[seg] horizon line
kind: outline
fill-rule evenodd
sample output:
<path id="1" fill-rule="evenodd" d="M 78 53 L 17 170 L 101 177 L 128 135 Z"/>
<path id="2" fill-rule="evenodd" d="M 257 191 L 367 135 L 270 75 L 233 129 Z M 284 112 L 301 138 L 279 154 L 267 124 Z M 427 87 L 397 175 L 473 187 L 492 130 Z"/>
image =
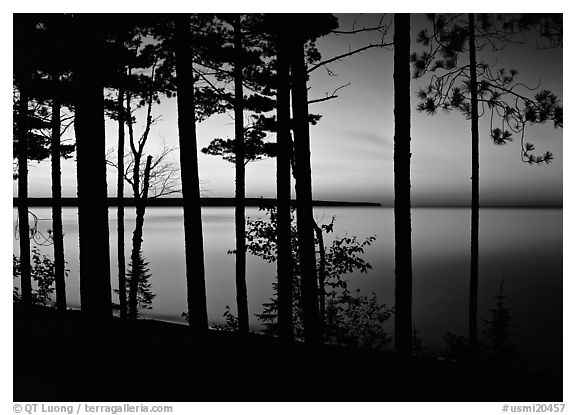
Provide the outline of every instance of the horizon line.
<path id="1" fill-rule="evenodd" d="M 395 204 L 389 203 L 362 201 L 315 200 L 314 200 L 312 200 L 313 205 L 317 207 L 327 206 L 340 207 L 376 207 L 393 208 Z M 479 207 L 489 208 L 563 208 L 563 204 L 552 203 L 544 204 L 517 204 L 481 203 Z M 160 198 L 149 198 L 147 201 L 147 206 L 152 207 L 178 207 L 182 206 L 183 198 L 179 197 L 162 197 Z M 234 206 L 235 197 L 200 197 L 201 205 L 207 207 L 221 207 Z M 414 208 L 469 208 L 471 204 L 451 203 L 442 204 L 434 203 L 417 203 L 410 206 Z M 252 207 L 267 206 L 274 205 L 277 198 L 253 197 L 245 197 L 246 206 Z M 30 207 L 48 207 L 52 206 L 52 197 L 28 197 Z M 63 207 L 77 207 L 78 197 L 62 197 L 62 203 Z M 126 207 L 131 207 L 135 206 L 134 197 L 125 197 L 124 202 Z M 117 206 L 118 197 L 108 197 L 107 200 L 110 206 Z M 19 206 L 19 197 L 13 197 L 13 207 Z M 295 203 L 296 199 L 291 199 L 291 203 Z"/>

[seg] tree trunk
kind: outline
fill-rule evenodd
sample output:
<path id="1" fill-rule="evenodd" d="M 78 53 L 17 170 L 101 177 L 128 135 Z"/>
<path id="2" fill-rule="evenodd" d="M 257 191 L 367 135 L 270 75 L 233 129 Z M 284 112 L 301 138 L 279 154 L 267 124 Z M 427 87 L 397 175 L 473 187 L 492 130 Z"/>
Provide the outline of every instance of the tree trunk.
<path id="1" fill-rule="evenodd" d="M 310 141 L 308 115 L 306 66 L 304 56 L 304 41 L 297 38 L 293 44 L 291 56 L 292 84 L 292 99 L 295 139 L 294 150 L 296 185 L 297 211 L 297 227 L 301 274 L 301 284 L 304 336 L 307 343 L 320 344 L 322 336 L 320 332 L 318 296 L 314 235 L 314 225 L 312 199 L 312 183 L 310 157 Z"/>
<path id="2" fill-rule="evenodd" d="M 472 12 L 469 16 L 469 39 L 470 73 L 471 113 L 472 155 L 472 188 L 471 211 L 471 247 L 470 280 L 469 315 L 469 340 L 472 352 L 475 352 L 477 348 L 477 307 L 478 285 L 479 220 L 479 143 L 478 120 L 478 108 L 476 62 L 475 21 L 475 17 Z"/>
<path id="3" fill-rule="evenodd" d="M 136 147 L 134 137 L 134 133 L 132 120 L 131 103 L 131 95 L 130 91 L 126 91 L 126 112 L 128 127 L 130 148 L 132 152 L 134 160 L 132 176 L 132 189 L 136 204 L 140 196 L 140 164 L 142 156 L 141 151 L 142 146 Z"/>
<path id="4" fill-rule="evenodd" d="M 197 146 L 195 122 L 194 85 L 192 66 L 190 22 L 189 15 L 181 14 L 175 17 L 175 37 L 176 75 L 178 122 L 184 222 L 188 313 L 189 326 L 202 330 L 208 330 L 206 300 L 203 239 L 197 152 Z"/>
<path id="5" fill-rule="evenodd" d="M 57 91 L 52 99 L 52 125 L 51 148 L 51 164 L 52 186 L 52 209 L 53 231 L 54 253 L 55 282 L 56 294 L 56 306 L 58 310 L 66 310 L 67 306 L 66 295 L 65 266 L 62 214 L 62 192 L 60 158 L 60 140 L 61 124 L 60 120 L 61 106 Z M 53 79 L 56 86 L 55 90 L 58 91 L 59 77 L 54 74 Z"/>
<path id="6" fill-rule="evenodd" d="M 291 240 L 291 173 L 290 168 L 292 148 L 292 142 L 290 128 L 290 87 L 288 50 L 287 45 L 286 34 L 281 28 L 278 33 L 277 72 L 277 176 L 277 266 L 278 288 L 278 314 L 279 334 L 281 339 L 289 342 L 293 340 L 293 264 Z"/>
<path id="7" fill-rule="evenodd" d="M 128 318 L 132 320 L 136 319 L 138 315 L 138 288 L 142 270 L 138 267 L 140 254 L 142 245 L 143 228 L 146 205 L 148 193 L 150 172 L 151 166 L 152 156 L 148 156 L 144 173 L 143 189 L 141 197 L 137 199 L 136 214 L 136 223 L 133 235 L 131 261 L 132 259 L 132 270 L 129 291 L 129 303 Z"/>
<path id="8" fill-rule="evenodd" d="M 326 255 L 324 242 L 322 229 L 314 220 L 314 226 L 316 237 L 318 240 L 320 261 L 319 262 L 318 276 L 319 292 L 319 298 L 320 328 L 322 333 L 324 333 L 325 321 L 325 281 L 326 259 Z"/>
<path id="9" fill-rule="evenodd" d="M 411 152 L 410 144 L 411 138 L 410 75 L 410 14 L 394 14 L 394 157 L 394 181 L 395 253 L 395 349 L 398 354 L 404 357 L 410 357 L 412 353 L 412 256 L 411 233 L 411 204 L 410 195 L 411 187 L 410 174 Z"/>
<path id="10" fill-rule="evenodd" d="M 238 314 L 239 332 L 244 334 L 249 332 L 249 319 L 246 280 L 246 258 L 245 205 L 245 159 L 243 113 L 242 56 L 241 19 L 239 14 L 234 18 L 234 46 L 235 50 L 234 77 L 235 94 L 234 103 L 235 131 L 235 144 L 236 149 L 235 160 L 236 185 L 235 192 L 235 221 L 236 243 L 236 295 Z"/>
<path id="11" fill-rule="evenodd" d="M 106 173 L 106 161 L 103 83 L 101 77 L 101 71 L 103 39 L 98 23 L 94 17 L 89 15 L 78 15 L 77 20 L 79 37 L 83 40 L 77 44 L 77 59 L 75 109 L 75 128 L 77 147 L 77 186 L 80 262 L 80 289 L 82 310 L 93 317 L 100 318 L 112 316 L 107 192 Z"/>
<path id="12" fill-rule="evenodd" d="M 124 91 L 121 85 L 118 92 L 118 167 L 117 190 L 117 198 L 118 202 L 117 211 L 117 242 L 118 264 L 119 300 L 120 312 L 120 319 L 127 319 L 126 275 L 125 253 L 124 206 L 124 149 L 125 145 L 124 110 Z M 120 84 L 125 80 L 121 79 Z"/>
<path id="13" fill-rule="evenodd" d="M 19 237 L 21 284 L 21 302 L 28 306 L 32 300 L 31 272 L 30 257 L 30 235 L 28 217 L 28 171 L 27 167 L 28 155 L 28 108 L 30 71 L 28 55 L 25 45 L 29 35 L 28 31 L 31 25 L 25 15 L 20 15 L 17 19 L 15 15 L 15 35 L 25 43 L 19 49 L 15 50 L 16 56 L 15 76 L 19 94 L 18 127 L 18 222 Z"/>

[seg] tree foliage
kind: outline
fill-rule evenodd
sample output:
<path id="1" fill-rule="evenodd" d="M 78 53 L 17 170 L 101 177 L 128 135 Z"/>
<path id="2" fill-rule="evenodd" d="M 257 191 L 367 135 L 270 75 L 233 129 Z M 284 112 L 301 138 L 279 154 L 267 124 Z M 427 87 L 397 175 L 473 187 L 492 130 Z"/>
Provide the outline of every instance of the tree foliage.
<path id="1" fill-rule="evenodd" d="M 35 246 L 32 248 L 31 265 L 31 275 L 36 287 L 32 291 L 32 303 L 35 304 L 45 305 L 53 303 L 53 296 L 55 289 L 54 283 L 55 281 L 55 267 L 54 262 L 51 258 L 40 252 L 39 247 Z M 21 274 L 20 269 L 20 260 L 18 256 L 13 255 L 13 278 L 19 278 Z M 13 293 L 13 301 L 20 301 L 20 294 L 18 288 L 14 286 Z M 69 270 L 65 268 L 65 275 L 68 276 Z"/>
<path id="2" fill-rule="evenodd" d="M 495 305 L 489 311 L 489 318 L 481 320 L 484 325 L 484 330 L 482 330 L 483 338 L 479 345 L 479 354 L 475 355 L 472 354 L 469 340 L 465 337 L 449 332 L 445 335 L 444 339 L 448 347 L 443 355 L 452 361 L 463 362 L 473 358 L 478 358 L 498 368 L 505 368 L 513 365 L 517 356 L 517 350 L 513 340 L 514 336 L 513 330 L 514 326 L 512 313 L 505 301 L 507 297 L 504 293 L 504 277 L 500 284 L 500 288 L 498 292 L 494 297 L 496 301 Z"/>
<path id="3" fill-rule="evenodd" d="M 134 274 L 138 275 L 137 300 L 137 310 L 149 310 L 153 308 L 152 305 L 153 300 L 156 296 L 152 290 L 152 286 L 149 280 L 152 275 L 149 266 L 149 262 L 144 258 L 141 249 L 138 254 L 136 263 L 131 259 L 126 276 L 126 291 L 129 291 L 130 283 Z M 119 293 L 119 289 L 114 289 L 115 293 Z"/>
<path id="4" fill-rule="evenodd" d="M 263 141 L 267 134 L 263 131 L 255 128 L 245 128 L 244 140 L 245 164 L 252 162 L 261 160 L 265 158 L 276 156 L 276 143 Z M 236 157 L 236 140 L 230 139 L 214 138 L 209 145 L 201 150 L 204 154 L 218 156 L 231 163 L 235 163 Z"/>
<path id="5" fill-rule="evenodd" d="M 486 339 L 486 351 L 488 358 L 498 365 L 503 366 L 508 366 L 516 356 L 516 349 L 513 340 L 513 327 L 511 310 L 505 304 L 506 295 L 504 293 L 504 279 L 502 279 L 499 292 L 495 297 L 497 305 L 489 310 L 490 315 L 488 319 L 483 320 L 485 327 L 483 333 Z"/>
<path id="6" fill-rule="evenodd" d="M 70 21 L 69 16 L 60 14 L 36 14 L 27 16 L 31 21 L 26 35 L 27 39 L 15 39 L 15 50 L 23 49 L 27 55 L 28 69 L 30 74 L 28 112 L 28 133 L 27 137 L 28 159 L 40 162 L 50 157 L 51 135 L 51 111 L 50 104 L 53 98 L 57 96 L 67 109 L 66 113 L 61 116 L 61 136 L 70 126 L 73 119 L 73 109 L 71 103 L 71 76 L 70 46 L 64 40 L 68 33 Z M 14 122 L 13 157 L 16 158 L 18 153 L 18 136 L 15 123 L 17 119 L 20 97 L 18 85 L 15 81 L 13 97 L 13 118 Z M 75 148 L 74 144 L 62 144 L 60 147 L 61 157 L 70 158 Z M 16 59 L 15 64 L 17 68 L 21 59 Z M 15 24 L 20 24 L 18 19 Z"/>
<path id="7" fill-rule="evenodd" d="M 521 160 L 530 164 L 550 163 L 554 157 L 548 150 L 541 155 L 534 154 L 535 146 L 525 141 L 526 128 L 531 125 L 552 122 L 555 128 L 563 126 L 563 107 L 557 96 L 548 90 L 528 86 L 519 80 L 519 71 L 515 69 L 496 68 L 484 62 L 478 63 L 476 68 L 472 68 L 468 65 L 459 63 L 459 56 L 467 51 L 468 27 L 459 20 L 459 15 L 428 15 L 431 29 L 422 29 L 416 38 L 417 42 L 424 47 L 424 51 L 412 53 L 413 76 L 419 78 L 430 73 L 430 80 L 425 87 L 418 89 L 417 96 L 420 101 L 416 110 L 432 115 L 439 110 L 447 112 L 455 110 L 463 114 L 467 119 L 471 119 L 470 70 L 476 70 L 478 80 L 478 92 L 479 116 L 486 115 L 490 117 L 490 136 L 495 145 L 504 145 L 512 141 L 514 135 L 520 135 L 521 151 Z M 507 44 L 523 41 L 509 26 L 510 22 L 497 16 L 479 15 L 477 26 L 478 50 L 488 45 L 497 50 L 504 48 Z M 528 25 L 523 25 L 524 29 L 528 30 Z"/>
<path id="8" fill-rule="evenodd" d="M 386 348 L 390 340 L 386 332 L 384 325 L 393 312 L 383 304 L 379 303 L 374 293 L 368 296 L 361 294 L 359 290 L 352 292 L 347 277 L 354 272 L 367 273 L 372 266 L 362 258 L 365 249 L 375 241 L 374 236 L 361 240 L 354 236 L 335 237 L 325 253 L 325 281 L 324 285 L 326 301 L 325 341 L 345 345 L 381 349 Z M 277 258 L 277 246 L 276 241 L 277 217 L 275 208 L 265 208 L 264 211 L 268 219 L 248 219 L 247 246 L 248 252 L 270 263 L 275 262 Z M 291 230 L 293 265 L 292 273 L 294 277 L 293 294 L 294 325 L 297 338 L 303 339 L 302 314 L 300 284 L 301 275 L 299 261 L 297 228 L 293 225 Z M 263 312 L 257 316 L 265 325 L 267 334 L 277 335 L 278 328 L 277 323 L 278 302 L 277 295 L 277 283 L 273 282 L 274 296 L 264 306 Z M 334 218 L 330 223 L 321 225 L 323 233 L 332 233 L 334 226 Z"/>

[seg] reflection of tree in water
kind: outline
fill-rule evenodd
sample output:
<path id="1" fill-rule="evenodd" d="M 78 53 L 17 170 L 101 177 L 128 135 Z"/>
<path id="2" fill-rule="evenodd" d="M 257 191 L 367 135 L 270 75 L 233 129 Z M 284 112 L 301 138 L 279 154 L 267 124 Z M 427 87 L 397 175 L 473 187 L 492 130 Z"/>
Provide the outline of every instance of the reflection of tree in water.
<path id="1" fill-rule="evenodd" d="M 386 348 L 390 340 L 384 328 L 384 324 L 393 312 L 383 304 L 379 303 L 374 292 L 369 296 L 361 294 L 359 289 L 352 293 L 348 286 L 348 282 L 344 277 L 354 272 L 366 273 L 372 266 L 362 258 L 365 248 L 374 242 L 374 236 L 361 240 L 354 236 L 336 237 L 321 255 L 317 255 L 317 268 L 324 276 L 320 289 L 324 291 L 325 298 L 324 309 L 320 314 L 326 316 L 323 325 L 325 342 L 361 347 L 381 349 Z M 248 220 L 247 239 L 247 251 L 271 263 L 277 261 L 277 216 L 275 208 L 265 208 L 267 219 Z M 294 326 L 296 338 L 303 339 L 303 332 L 300 282 L 301 274 L 299 263 L 297 229 L 292 225 L 291 230 L 293 265 L 292 273 L 293 279 Z M 278 335 L 279 328 L 277 320 L 278 312 L 277 281 L 273 285 L 274 294 L 270 301 L 263 305 L 263 312 L 257 316 L 266 326 L 265 332 L 272 335 Z M 322 233 L 333 233 L 334 219 L 329 224 L 320 225 Z M 318 249 L 320 240 L 317 236 L 315 243 Z"/>

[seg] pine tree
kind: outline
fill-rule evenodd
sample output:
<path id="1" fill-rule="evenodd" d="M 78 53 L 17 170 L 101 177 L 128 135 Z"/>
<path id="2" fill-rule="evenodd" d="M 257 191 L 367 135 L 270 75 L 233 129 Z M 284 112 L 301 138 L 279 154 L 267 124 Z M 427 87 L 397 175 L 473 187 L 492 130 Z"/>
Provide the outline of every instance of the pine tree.
<path id="1" fill-rule="evenodd" d="M 18 158 L 18 195 L 19 203 L 18 210 L 21 284 L 22 303 L 26 305 L 31 304 L 32 298 L 29 229 L 28 214 L 28 136 L 29 126 L 28 113 L 29 91 L 31 72 L 31 60 L 28 54 L 30 50 L 32 23 L 27 15 L 14 15 L 15 37 L 15 82 L 19 92 L 16 136 L 18 140 L 17 152 Z"/>
<path id="2" fill-rule="evenodd" d="M 290 342 L 293 338 L 294 325 L 293 308 L 293 295 L 294 279 L 292 275 L 293 265 L 291 231 L 291 177 L 290 162 L 292 155 L 292 140 L 290 126 L 290 85 L 289 42 L 289 34 L 286 27 L 280 22 L 275 22 L 277 30 L 276 34 L 277 50 L 276 70 L 277 76 L 276 100 L 277 122 L 277 163 L 276 167 L 277 181 L 277 234 L 278 316 L 279 334 L 282 340 Z"/>
<path id="3" fill-rule="evenodd" d="M 133 239 L 131 259 L 132 267 L 130 273 L 130 280 L 128 284 L 128 319 L 137 319 L 138 299 L 141 281 L 145 277 L 139 273 L 144 271 L 141 258 L 142 254 L 143 230 L 145 210 L 148 197 L 149 181 L 151 168 L 152 156 L 148 156 L 144 172 L 144 176 L 142 193 L 136 202 L 136 223 L 133 235 Z"/>
<path id="4" fill-rule="evenodd" d="M 483 321 L 485 328 L 483 332 L 487 340 L 487 346 L 489 357 L 496 366 L 503 367 L 508 367 L 511 363 L 516 354 L 516 350 L 512 340 L 513 335 L 512 332 L 513 325 L 512 320 L 512 315 L 511 311 L 505 304 L 506 295 L 504 295 L 504 279 L 502 279 L 499 292 L 495 297 L 497 299 L 495 308 L 490 309 L 490 318 Z"/>
<path id="5" fill-rule="evenodd" d="M 257 78 L 268 78 L 262 74 L 268 71 L 263 60 L 267 43 L 263 38 L 264 34 L 257 28 L 261 23 L 261 15 L 223 15 L 215 18 L 211 23 L 210 28 L 220 34 L 221 45 L 205 55 L 205 59 L 209 61 L 209 72 L 217 71 L 216 80 L 222 82 L 232 81 L 234 86 L 233 91 L 229 92 L 223 87 L 218 87 L 208 80 L 207 76 L 201 75 L 222 101 L 223 106 L 231 107 L 234 114 L 234 140 L 217 138 L 201 151 L 207 154 L 220 156 L 235 164 L 235 222 L 236 244 L 235 250 L 236 262 L 236 290 L 239 333 L 247 333 L 249 328 L 249 320 L 246 279 L 245 202 L 245 170 L 248 163 L 272 155 L 274 144 L 263 141 L 267 135 L 262 128 L 262 121 L 257 114 L 273 110 L 273 101 L 262 94 L 269 86 Z M 252 125 L 245 125 L 244 115 L 245 111 L 252 112 Z M 253 93 L 244 97 L 245 83 Z M 206 61 L 200 61 L 200 65 L 207 65 Z"/>
<path id="6" fill-rule="evenodd" d="M 411 235 L 410 166 L 411 153 L 410 146 L 410 126 L 411 122 L 410 93 L 410 14 L 394 14 L 394 185 L 395 249 L 395 296 L 396 300 L 395 309 L 395 351 L 405 357 L 410 357 L 412 353 L 412 253 Z"/>
<path id="7" fill-rule="evenodd" d="M 425 29 L 418 33 L 417 39 L 427 50 L 419 54 L 414 52 L 411 56 L 414 69 L 414 77 L 419 78 L 432 71 L 429 84 L 417 92 L 420 102 L 417 110 L 434 115 L 438 109 L 459 111 L 471 121 L 472 161 L 471 234 L 470 284 L 468 322 L 468 335 L 471 349 L 476 352 L 478 343 L 477 326 L 479 211 L 480 206 L 479 183 L 479 132 L 478 128 L 479 108 L 490 115 L 490 136 L 495 145 L 503 145 L 511 141 L 513 134 L 520 135 L 521 161 L 530 164 L 550 163 L 554 157 L 548 151 L 540 155 L 534 155 L 534 145 L 524 142 L 524 134 L 529 125 L 552 121 L 555 127 L 563 125 L 562 107 L 557 97 L 545 89 L 534 94 L 519 81 L 517 70 L 496 69 L 485 63 L 477 61 L 477 52 L 481 47 L 476 40 L 477 35 L 494 48 L 501 49 L 514 40 L 513 36 L 508 27 L 492 15 L 486 14 L 479 15 L 470 14 L 461 20 L 459 16 L 429 15 L 429 19 L 433 22 L 433 33 Z M 458 59 L 461 54 L 468 52 L 468 64 L 459 65 Z"/>
<path id="8" fill-rule="evenodd" d="M 134 314 L 134 318 L 139 317 L 139 311 L 145 309 L 152 309 L 152 302 L 156 295 L 152 291 L 152 287 L 149 280 L 152 275 L 149 268 L 149 263 L 143 256 L 141 248 L 136 255 L 132 256 L 130 261 L 126 278 L 126 285 L 125 290 L 129 290 L 134 284 L 136 288 L 135 294 L 136 304 L 134 311 L 130 310 Z"/>
<path id="9" fill-rule="evenodd" d="M 77 144 L 78 220 L 79 228 L 80 258 L 80 289 L 82 310 L 92 316 L 99 318 L 112 316 L 107 190 L 104 117 L 104 85 L 100 65 L 104 58 L 104 34 L 97 15 L 76 15 L 75 20 L 76 33 L 74 62 L 76 66 L 74 74 L 75 90 L 74 104 L 75 108 L 75 129 Z"/>
<path id="10" fill-rule="evenodd" d="M 200 201 L 200 187 L 198 169 L 196 133 L 195 118 L 196 110 L 194 98 L 194 81 L 192 67 L 190 16 L 186 15 L 178 15 L 175 19 L 175 49 L 178 121 L 180 152 L 180 157 L 184 218 L 186 267 L 188 311 L 188 319 L 190 326 L 200 330 L 208 330 L 207 315 L 202 225 Z"/>
<path id="11" fill-rule="evenodd" d="M 50 15 L 34 15 L 34 40 L 31 50 L 34 57 L 34 64 L 30 86 L 30 100 L 34 108 L 30 117 L 32 130 L 28 138 L 28 159 L 40 161 L 50 157 L 52 186 L 52 224 L 51 237 L 54 248 L 54 260 L 56 291 L 56 302 L 58 310 L 66 310 L 67 305 L 66 298 L 65 263 L 61 195 L 62 191 L 60 161 L 61 157 L 69 158 L 75 149 L 74 144 L 62 144 L 61 135 L 70 127 L 73 119 L 73 112 L 71 88 L 71 78 L 72 62 L 70 61 L 71 47 L 65 40 L 69 35 L 71 19 L 69 15 L 54 14 Z"/>

